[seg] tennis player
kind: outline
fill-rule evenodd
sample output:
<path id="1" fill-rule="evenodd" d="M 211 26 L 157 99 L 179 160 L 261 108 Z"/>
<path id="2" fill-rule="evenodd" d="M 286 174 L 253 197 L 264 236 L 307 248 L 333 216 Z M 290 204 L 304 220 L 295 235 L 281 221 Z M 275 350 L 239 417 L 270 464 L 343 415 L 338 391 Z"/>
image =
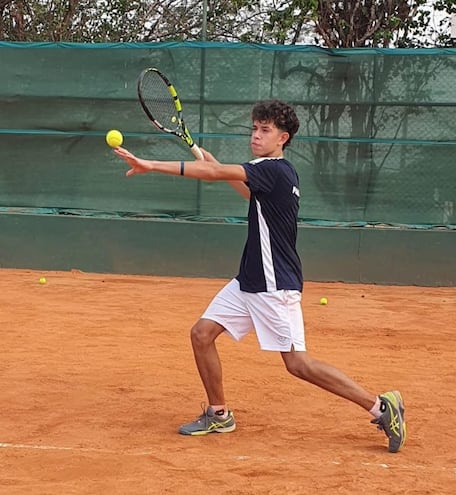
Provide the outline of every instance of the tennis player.
<path id="1" fill-rule="evenodd" d="M 251 151 L 255 159 L 241 164 L 222 164 L 204 149 L 204 161 L 157 161 L 138 158 L 122 147 L 115 149 L 115 153 L 130 165 L 126 176 L 154 172 L 210 181 L 227 181 L 244 197 L 249 200 L 247 240 L 242 256 L 238 275 L 223 287 L 191 330 L 191 339 L 195 361 L 207 396 L 209 406 L 195 420 L 180 426 L 179 432 L 184 435 L 200 436 L 215 432 L 220 433 L 233 432 L 236 427 L 234 415 L 228 408 L 222 381 L 222 368 L 215 342 L 219 334 L 226 333 L 238 342 L 254 328 L 262 350 L 280 352 L 286 368 L 292 375 L 357 404 L 373 415 L 372 422 L 388 436 L 389 452 L 398 452 L 406 440 L 406 427 L 402 397 L 398 391 L 391 391 L 378 395 L 368 392 L 336 368 L 312 357 L 306 352 L 301 297 L 303 282 L 301 264 L 296 247 L 299 200 L 299 181 L 297 173 L 291 163 L 284 158 L 284 151 L 299 128 L 299 121 L 292 107 L 278 100 L 257 102 L 252 111 Z"/>

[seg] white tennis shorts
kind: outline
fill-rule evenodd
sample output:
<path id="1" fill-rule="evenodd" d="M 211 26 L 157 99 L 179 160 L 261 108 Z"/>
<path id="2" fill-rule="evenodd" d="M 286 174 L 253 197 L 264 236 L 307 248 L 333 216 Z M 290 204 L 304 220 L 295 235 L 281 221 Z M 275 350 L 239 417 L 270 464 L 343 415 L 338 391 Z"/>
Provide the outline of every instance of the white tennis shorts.
<path id="1" fill-rule="evenodd" d="M 234 340 L 239 341 L 254 328 L 261 350 L 288 352 L 293 348 L 297 351 L 305 351 L 304 325 L 301 304 L 301 292 L 296 290 L 280 290 L 271 292 L 249 293 L 240 290 L 239 282 L 234 278 L 215 296 L 201 318 L 213 320 L 223 326 L 225 330 Z"/>

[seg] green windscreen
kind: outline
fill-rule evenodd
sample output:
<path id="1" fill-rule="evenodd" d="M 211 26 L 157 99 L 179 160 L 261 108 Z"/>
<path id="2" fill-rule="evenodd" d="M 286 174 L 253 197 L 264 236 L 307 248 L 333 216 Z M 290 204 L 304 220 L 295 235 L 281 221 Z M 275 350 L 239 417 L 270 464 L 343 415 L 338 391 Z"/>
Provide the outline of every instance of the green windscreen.
<path id="1" fill-rule="evenodd" d="M 330 50 L 301 46 L 261 46 L 240 44 L 188 43 L 103 44 L 0 43 L 0 210 L 25 211 L 78 215 L 150 216 L 223 221 L 245 221 L 247 204 L 227 185 L 151 174 L 126 179 L 126 165 L 109 150 L 103 137 L 109 129 L 119 129 L 125 136 L 124 146 L 141 157 L 160 159 L 194 159 L 188 148 L 176 138 L 156 131 L 143 113 L 136 97 L 136 84 L 139 73 L 146 67 L 159 67 L 176 86 L 183 104 L 184 118 L 196 142 L 213 153 L 222 163 L 241 163 L 251 159 L 249 144 L 251 106 L 259 99 L 279 98 L 295 106 L 302 125 L 285 154 L 300 174 L 301 222 L 329 225 L 364 225 L 377 224 L 456 228 L 456 49 L 376 50 Z"/>

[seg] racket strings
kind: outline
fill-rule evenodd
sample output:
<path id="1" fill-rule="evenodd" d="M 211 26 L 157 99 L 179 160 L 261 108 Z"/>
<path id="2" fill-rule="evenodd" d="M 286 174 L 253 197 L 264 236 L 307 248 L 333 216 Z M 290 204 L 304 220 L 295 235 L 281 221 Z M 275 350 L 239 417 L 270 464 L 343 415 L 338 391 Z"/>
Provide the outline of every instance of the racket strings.
<path id="1" fill-rule="evenodd" d="M 179 114 L 176 108 L 173 97 L 170 92 L 166 83 L 156 72 L 148 71 L 144 76 L 141 82 L 140 90 L 143 101 L 149 110 L 154 119 L 163 127 L 173 130 L 177 130 L 179 126 Z"/>

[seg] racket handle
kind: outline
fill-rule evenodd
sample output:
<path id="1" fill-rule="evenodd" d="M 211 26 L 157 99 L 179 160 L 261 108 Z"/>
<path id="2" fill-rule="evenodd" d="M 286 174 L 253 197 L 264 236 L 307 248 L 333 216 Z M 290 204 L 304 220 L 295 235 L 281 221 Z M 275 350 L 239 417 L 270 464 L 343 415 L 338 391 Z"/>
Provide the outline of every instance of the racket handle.
<path id="1" fill-rule="evenodd" d="M 204 157 L 202 152 L 200 148 L 194 143 L 191 147 L 191 150 L 193 154 L 197 160 L 204 160 Z"/>

